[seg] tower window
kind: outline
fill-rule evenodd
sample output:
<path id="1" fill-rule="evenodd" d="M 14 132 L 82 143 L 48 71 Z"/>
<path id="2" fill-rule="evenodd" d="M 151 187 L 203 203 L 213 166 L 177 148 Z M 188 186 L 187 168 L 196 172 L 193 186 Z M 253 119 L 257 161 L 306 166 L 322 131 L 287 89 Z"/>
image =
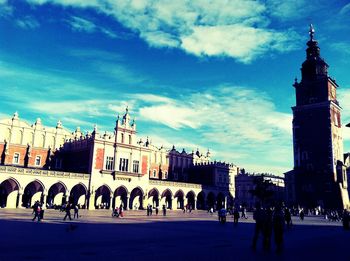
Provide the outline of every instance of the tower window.
<path id="1" fill-rule="evenodd" d="M 120 158 L 119 171 L 128 171 L 128 159 L 122 158 Z"/>
<path id="2" fill-rule="evenodd" d="M 129 143 L 131 146 L 132 142 L 132 138 L 130 134 L 129 136 Z"/>
<path id="3" fill-rule="evenodd" d="M 122 132 L 121 137 L 121 143 L 124 143 L 124 134 Z"/>

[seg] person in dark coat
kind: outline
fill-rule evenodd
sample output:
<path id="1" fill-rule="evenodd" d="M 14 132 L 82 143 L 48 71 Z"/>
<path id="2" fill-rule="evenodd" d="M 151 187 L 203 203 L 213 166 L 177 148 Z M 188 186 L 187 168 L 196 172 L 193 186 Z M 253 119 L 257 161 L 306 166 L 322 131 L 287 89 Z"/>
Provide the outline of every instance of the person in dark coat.
<path id="1" fill-rule="evenodd" d="M 264 223 L 265 217 L 265 213 L 263 209 L 261 207 L 260 203 L 256 203 L 256 208 L 253 214 L 253 218 L 255 221 L 255 226 L 253 239 L 252 246 L 253 250 L 257 249 L 256 248 L 257 241 L 259 236 L 259 234 L 263 234 Z"/>
<path id="2" fill-rule="evenodd" d="M 162 207 L 163 211 L 163 216 L 166 216 L 166 205 L 163 205 L 163 209 Z"/>
<path id="3" fill-rule="evenodd" d="M 67 204 L 66 208 L 65 209 L 66 214 L 63 220 L 65 221 L 68 216 L 70 220 L 72 220 L 71 215 L 71 211 L 70 213 L 71 208 L 71 204 Z"/>
<path id="4" fill-rule="evenodd" d="M 276 247 L 276 252 L 281 252 L 283 248 L 283 243 L 284 223 L 284 214 L 282 210 L 281 206 L 276 206 L 275 210 L 273 214 L 273 223 L 274 235 Z"/>

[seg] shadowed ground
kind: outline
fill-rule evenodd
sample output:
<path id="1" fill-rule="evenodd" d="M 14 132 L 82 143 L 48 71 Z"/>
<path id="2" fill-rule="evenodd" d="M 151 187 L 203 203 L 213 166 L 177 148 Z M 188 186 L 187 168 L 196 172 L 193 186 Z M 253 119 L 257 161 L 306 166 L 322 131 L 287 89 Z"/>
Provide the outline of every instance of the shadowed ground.
<path id="1" fill-rule="evenodd" d="M 295 218 L 293 227 L 285 232 L 285 245 L 284 252 L 278 256 L 274 251 L 274 243 L 271 252 L 267 253 L 261 250 L 261 243 L 255 253 L 250 249 L 254 226 L 251 217 L 234 228 L 231 216 L 225 225 L 219 224 L 216 215 L 211 216 L 205 212 L 185 213 L 178 211 L 169 212 L 167 217 L 157 216 L 147 217 L 144 211 L 131 211 L 125 212 L 125 217 L 121 219 L 111 217 L 111 212 L 106 210 L 86 211 L 81 212 L 82 218 L 74 221 L 62 221 L 64 213 L 53 210 L 45 210 L 45 219 L 41 222 L 32 222 L 31 210 L 8 210 L 0 209 L 0 216 L 1 239 L 0 246 L 0 261 L 21 260 L 147 260 L 272 260 L 328 260 L 333 259 L 350 260 L 349 247 L 350 231 L 343 231 L 340 223 L 334 223 L 324 220 L 320 217 L 307 217 L 303 223 Z"/>

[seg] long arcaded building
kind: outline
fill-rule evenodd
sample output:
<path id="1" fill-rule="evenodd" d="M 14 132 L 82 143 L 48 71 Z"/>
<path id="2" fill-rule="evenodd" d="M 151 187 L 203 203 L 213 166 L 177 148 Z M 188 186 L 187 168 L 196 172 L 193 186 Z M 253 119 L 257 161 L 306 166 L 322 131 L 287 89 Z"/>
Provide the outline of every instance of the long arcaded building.
<path id="1" fill-rule="evenodd" d="M 154 206 L 165 205 L 170 209 L 180 209 L 186 206 L 195 209 L 205 209 L 211 207 L 219 208 L 223 206 L 233 204 L 235 193 L 234 178 L 238 171 L 238 167 L 232 164 L 210 161 L 210 151 L 203 154 L 198 151 L 187 153 L 184 149 L 180 152 L 176 150 L 175 146 L 171 149 L 159 148 L 150 143 L 148 139 L 144 141 L 136 137 L 136 122 L 130 120 L 128 108 L 121 119 L 117 118 L 113 133 L 101 132 L 95 126 L 92 132 L 83 134 L 78 127 L 74 132 L 66 130 L 60 121 L 52 128 L 44 127 L 39 119 L 32 125 L 20 120 L 17 111 L 12 118 L 0 120 L 0 207 L 13 208 L 30 206 L 37 200 L 41 201 L 44 206 L 60 205 L 68 201 L 87 209 L 109 208 L 121 205 L 126 209 L 141 209 L 150 204 Z"/>

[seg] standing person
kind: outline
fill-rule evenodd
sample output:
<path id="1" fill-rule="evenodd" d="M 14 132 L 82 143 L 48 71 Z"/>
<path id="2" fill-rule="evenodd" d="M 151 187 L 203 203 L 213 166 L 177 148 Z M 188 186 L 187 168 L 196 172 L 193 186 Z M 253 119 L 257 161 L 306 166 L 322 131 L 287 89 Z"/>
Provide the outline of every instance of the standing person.
<path id="1" fill-rule="evenodd" d="M 78 205 L 75 205 L 74 208 L 74 218 L 77 218 L 78 220 L 79 216 L 79 210 Z"/>
<path id="2" fill-rule="evenodd" d="M 243 205 L 242 209 L 241 218 L 243 218 L 247 219 L 246 213 L 246 209 Z"/>
<path id="3" fill-rule="evenodd" d="M 271 243 L 271 239 L 273 223 L 273 213 L 271 207 L 268 207 L 264 212 L 265 216 L 264 214 L 263 234 L 263 246 L 264 250 L 269 251 L 270 249 Z"/>
<path id="4" fill-rule="evenodd" d="M 166 216 L 166 205 L 163 205 L 163 216 Z"/>
<path id="5" fill-rule="evenodd" d="M 259 235 L 259 234 L 263 234 L 264 220 L 265 213 L 264 212 L 262 208 L 261 210 L 261 206 L 260 203 L 256 203 L 256 208 L 253 214 L 253 218 L 255 221 L 256 222 L 255 225 L 254 233 L 252 245 L 253 250 L 256 250 L 256 246 Z"/>
<path id="6" fill-rule="evenodd" d="M 65 209 L 66 213 L 66 214 L 63 220 L 65 221 L 68 216 L 70 220 L 72 220 L 71 215 L 71 211 L 70 213 L 71 208 L 71 204 L 68 203 Z"/>
<path id="7" fill-rule="evenodd" d="M 233 214 L 234 221 L 234 225 L 237 226 L 238 225 L 238 221 L 240 216 L 239 213 L 238 208 L 235 208 Z"/>
<path id="8" fill-rule="evenodd" d="M 274 235 L 276 247 L 276 252 L 280 253 L 282 251 L 283 247 L 283 235 L 284 219 L 284 215 L 281 206 L 277 205 L 273 214 L 273 223 Z"/>
<path id="9" fill-rule="evenodd" d="M 38 223 L 40 220 L 40 215 L 41 209 L 40 204 L 36 204 L 36 208 L 34 210 L 34 218 L 31 220 L 33 221 L 37 218 Z"/>
<path id="10" fill-rule="evenodd" d="M 150 205 L 147 205 L 146 210 L 147 208 L 147 216 L 151 215 L 150 214 L 150 210 L 149 209 Z"/>
<path id="11" fill-rule="evenodd" d="M 284 215 L 285 221 L 287 225 L 287 229 L 288 228 L 292 225 L 291 213 L 289 209 L 287 208 L 285 209 L 285 213 Z"/>
<path id="12" fill-rule="evenodd" d="M 156 205 L 155 211 L 156 215 L 158 215 L 159 209 L 158 205 L 157 207 Z"/>
<path id="13" fill-rule="evenodd" d="M 119 216 L 122 217 L 123 217 L 123 207 L 121 203 L 119 210 Z"/>
<path id="14" fill-rule="evenodd" d="M 304 220 L 304 216 L 305 216 L 303 208 L 301 208 L 299 215 L 300 219 L 303 221 Z"/>

